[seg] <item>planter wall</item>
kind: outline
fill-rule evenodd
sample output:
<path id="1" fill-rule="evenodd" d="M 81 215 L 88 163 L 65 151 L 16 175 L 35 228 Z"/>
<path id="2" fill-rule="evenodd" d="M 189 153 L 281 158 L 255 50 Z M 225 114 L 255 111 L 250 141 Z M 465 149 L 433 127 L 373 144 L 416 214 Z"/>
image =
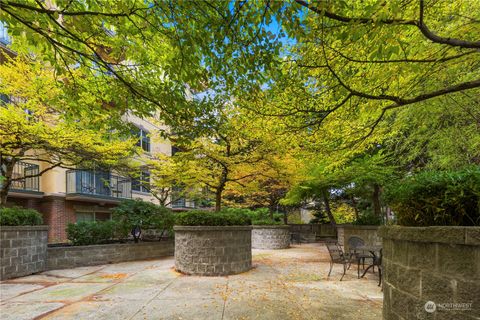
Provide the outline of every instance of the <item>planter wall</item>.
<path id="1" fill-rule="evenodd" d="M 382 239 L 378 234 L 378 230 L 380 226 L 375 226 L 353 225 L 349 225 L 345 224 L 347 225 L 343 225 L 343 244 L 345 252 L 348 252 L 349 250 L 348 240 L 353 236 L 358 237 L 364 240 L 365 245 L 382 245 Z"/>
<path id="2" fill-rule="evenodd" d="M 2 280 L 29 275 L 44 270 L 47 253 L 48 233 L 48 226 L 0 226 L 1 243 L 0 252 L 0 280 Z"/>
<path id="3" fill-rule="evenodd" d="M 221 276 L 235 274 L 250 270 L 252 265 L 251 246 L 252 226 L 175 226 L 175 266 L 178 271 L 188 274 L 207 276 Z"/>
<path id="4" fill-rule="evenodd" d="M 264 225 L 260 226 L 253 226 L 252 233 L 252 248 L 257 249 L 287 249 L 290 245 L 290 230 L 289 226 L 281 225 Z"/>
<path id="5" fill-rule="evenodd" d="M 108 244 L 81 246 L 53 247 L 48 247 L 47 266 L 47 270 L 70 268 L 83 266 L 96 265 L 128 261 L 152 259 L 174 255 L 174 243 L 171 239 L 167 241 L 163 241 L 117 244 Z"/>
<path id="6" fill-rule="evenodd" d="M 334 238 L 336 235 L 335 229 L 329 224 L 289 224 L 290 228 L 290 232 L 293 234 L 298 234 L 299 238 L 302 243 L 310 243 L 319 241 L 322 238 Z"/>
<path id="7" fill-rule="evenodd" d="M 380 228 L 379 232 L 383 240 L 384 296 L 383 319 L 395 319 L 480 319 L 480 227 L 406 227 L 392 226 Z M 429 302 L 430 312 L 426 312 L 425 304 Z"/>

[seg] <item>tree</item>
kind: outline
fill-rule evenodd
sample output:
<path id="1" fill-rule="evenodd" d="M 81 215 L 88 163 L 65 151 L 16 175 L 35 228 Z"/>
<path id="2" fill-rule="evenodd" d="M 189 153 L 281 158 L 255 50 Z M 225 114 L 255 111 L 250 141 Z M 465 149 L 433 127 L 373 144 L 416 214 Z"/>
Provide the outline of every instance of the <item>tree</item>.
<path id="1" fill-rule="evenodd" d="M 109 167 L 117 165 L 132 156 L 135 150 L 134 141 L 120 131 L 113 131 L 120 120 L 116 112 L 108 113 L 108 101 L 100 101 L 78 92 L 71 94 L 68 79 L 59 80 L 51 69 L 45 67 L 37 61 L 29 61 L 24 56 L 0 65 L 0 94 L 5 98 L 0 107 L 0 173 L 2 178 L 0 191 L 1 205 L 5 205 L 12 182 L 31 177 L 39 176 L 56 167 L 70 167 L 99 165 Z M 33 161 L 42 163 L 39 173 L 18 177 L 13 176 L 14 166 L 21 161 Z"/>
<path id="2" fill-rule="evenodd" d="M 205 127 L 197 124 L 193 127 L 181 128 L 174 128 L 184 132 L 190 132 L 189 138 L 172 136 L 172 141 L 179 150 L 172 158 L 175 166 L 179 166 L 182 173 L 174 178 L 178 185 L 182 185 L 186 188 L 192 190 L 202 190 L 207 189 L 214 194 L 215 202 L 215 210 L 220 210 L 224 192 L 233 185 L 237 185 L 246 188 L 249 180 L 268 175 L 264 170 L 275 154 L 274 136 L 270 135 L 262 124 L 242 112 L 235 102 L 218 102 L 215 107 L 210 107 L 212 120 Z M 206 123 L 200 119 L 201 124 Z M 162 165 L 161 161 L 158 165 Z"/>

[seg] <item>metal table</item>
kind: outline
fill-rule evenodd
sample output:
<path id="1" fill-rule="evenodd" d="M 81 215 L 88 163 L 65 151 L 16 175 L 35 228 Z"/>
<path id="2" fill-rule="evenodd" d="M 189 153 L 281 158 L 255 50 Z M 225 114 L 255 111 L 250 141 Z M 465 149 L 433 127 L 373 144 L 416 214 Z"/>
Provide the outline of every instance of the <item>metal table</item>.
<path id="1" fill-rule="evenodd" d="M 361 277 L 363 278 L 370 268 L 374 268 L 375 266 L 379 266 L 379 278 L 380 276 L 379 282 L 379 286 L 381 282 L 381 269 L 379 265 L 381 263 L 382 255 L 382 246 L 375 246 L 363 245 L 365 246 L 361 246 L 357 247 L 357 250 L 361 250 L 370 252 L 372 255 L 372 264 L 369 265 L 364 271 Z"/>

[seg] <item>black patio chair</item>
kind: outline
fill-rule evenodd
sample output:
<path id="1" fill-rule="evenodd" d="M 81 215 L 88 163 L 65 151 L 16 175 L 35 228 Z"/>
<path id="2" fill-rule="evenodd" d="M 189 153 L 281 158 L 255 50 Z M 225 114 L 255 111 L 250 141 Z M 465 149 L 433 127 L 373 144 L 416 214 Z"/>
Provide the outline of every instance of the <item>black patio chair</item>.
<path id="1" fill-rule="evenodd" d="M 330 275 L 334 264 L 342 264 L 343 266 L 343 272 L 342 276 L 339 281 L 341 281 L 345 275 L 350 259 L 342 250 L 338 243 L 336 242 L 326 242 L 326 245 L 330 255 L 331 260 L 330 263 L 330 269 L 328 274 L 328 278 Z"/>
<path id="2" fill-rule="evenodd" d="M 353 236 L 348 239 L 349 251 L 349 259 L 350 257 L 348 268 L 349 269 L 353 260 L 357 261 L 357 274 L 359 279 L 360 277 L 360 265 L 361 263 L 364 270 L 365 266 L 365 259 L 372 258 L 372 255 L 364 252 L 363 250 L 359 250 L 358 248 L 362 246 L 364 246 L 364 240 L 359 237 Z"/>
<path id="3" fill-rule="evenodd" d="M 380 286 L 382 281 L 382 262 L 383 254 L 382 250 L 384 249 L 380 249 L 378 257 L 377 255 L 374 256 L 373 261 L 373 265 L 376 266 L 377 266 L 379 273 L 379 281 L 378 286 Z"/>

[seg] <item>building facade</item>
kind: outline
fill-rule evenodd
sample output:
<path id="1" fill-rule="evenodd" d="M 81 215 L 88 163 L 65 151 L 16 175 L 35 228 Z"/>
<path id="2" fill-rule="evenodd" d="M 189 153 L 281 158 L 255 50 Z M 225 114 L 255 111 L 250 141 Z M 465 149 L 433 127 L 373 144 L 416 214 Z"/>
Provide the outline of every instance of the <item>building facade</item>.
<path id="1" fill-rule="evenodd" d="M 104 170 L 53 168 L 40 175 L 38 175 L 50 165 L 40 161 L 31 161 L 27 162 L 18 162 L 15 166 L 12 178 L 15 179 L 10 188 L 7 199 L 7 206 L 19 206 L 38 210 L 43 216 L 44 223 L 49 225 L 49 243 L 59 243 L 67 241 L 66 228 L 69 223 L 75 223 L 81 221 L 99 221 L 111 219 L 111 209 L 125 199 L 139 199 L 150 202 L 158 203 L 157 199 L 149 192 L 145 185 L 149 183 L 150 177 L 148 170 L 143 170 L 138 179 L 134 179 Z M 138 136 L 138 145 L 143 150 L 145 158 L 160 153 L 172 156 L 172 145 L 168 140 L 152 139 L 152 135 L 160 128 L 149 121 L 129 114 L 124 120 L 134 125 Z M 5 25 L 0 23 L 0 58 L 5 54 L 15 56 L 14 52 L 9 49 L 10 40 Z M 178 199 L 170 205 L 175 210 L 183 210 L 195 208 L 195 203 L 186 199 Z M 11 97 L 1 96 L 3 102 L 8 103 Z M 0 63 L 4 62 L 0 59 Z"/>

